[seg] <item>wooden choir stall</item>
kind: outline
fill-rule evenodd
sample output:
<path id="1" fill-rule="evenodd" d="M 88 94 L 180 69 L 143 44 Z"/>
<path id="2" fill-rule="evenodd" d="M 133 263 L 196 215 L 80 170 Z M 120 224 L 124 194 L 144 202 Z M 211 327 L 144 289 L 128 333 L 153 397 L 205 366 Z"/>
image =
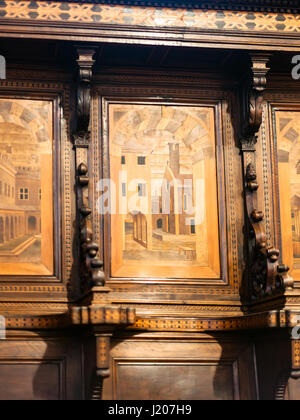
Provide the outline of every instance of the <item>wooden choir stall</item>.
<path id="1" fill-rule="evenodd" d="M 300 186 L 300 3 L 296 0 L 84 0 L 30 1 L 0 0 L 0 400 L 300 400 Z"/>

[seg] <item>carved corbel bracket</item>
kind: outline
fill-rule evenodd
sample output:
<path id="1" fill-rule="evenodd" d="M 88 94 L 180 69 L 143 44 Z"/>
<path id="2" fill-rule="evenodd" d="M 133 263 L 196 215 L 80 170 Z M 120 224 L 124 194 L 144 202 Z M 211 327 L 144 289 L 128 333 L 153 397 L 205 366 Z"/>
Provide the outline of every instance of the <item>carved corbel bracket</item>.
<path id="1" fill-rule="evenodd" d="M 242 132 L 240 141 L 243 164 L 244 182 L 244 190 L 246 217 L 245 235 L 246 239 L 247 263 L 246 277 L 247 283 L 247 300 L 255 299 L 273 295 L 273 294 L 284 291 L 287 287 L 293 287 L 293 279 L 287 275 L 290 268 L 279 263 L 280 252 L 272 246 L 268 246 L 267 239 L 263 223 L 264 217 L 264 213 L 258 209 L 257 193 L 259 186 L 257 182 L 255 146 L 257 142 L 257 134 L 260 128 L 262 122 L 263 104 L 263 93 L 266 87 L 267 78 L 266 77 L 269 70 L 267 66 L 270 56 L 261 54 L 257 55 L 251 55 L 252 67 L 252 74 L 250 82 L 244 92 L 243 99 L 243 113 Z"/>
<path id="2" fill-rule="evenodd" d="M 85 48 L 77 48 L 78 57 L 77 61 L 79 69 L 77 88 L 77 130 L 76 130 L 78 134 L 82 133 L 84 136 L 88 133 L 89 135 L 90 113 L 91 91 L 91 87 L 92 69 L 95 62 L 93 58 L 95 54 L 95 49 Z"/>
<path id="3" fill-rule="evenodd" d="M 90 133 L 89 129 L 90 121 L 91 97 L 91 87 L 92 69 L 95 61 L 93 58 L 96 50 L 88 48 L 77 48 L 78 57 L 77 62 L 79 67 L 77 87 L 77 127 L 73 137 L 76 154 L 77 186 L 77 197 L 78 215 L 80 235 L 81 259 L 81 283 L 83 291 L 95 286 L 103 286 L 105 282 L 104 280 L 103 263 L 98 257 L 98 246 L 93 239 L 91 211 L 89 200 L 89 186 L 88 163 L 88 151 L 90 139 Z"/>
<path id="4" fill-rule="evenodd" d="M 269 70 L 267 66 L 270 58 L 270 54 L 250 54 L 251 62 L 252 62 L 251 75 L 244 88 L 242 97 L 243 105 L 243 117 L 241 141 L 242 149 L 251 151 L 255 150 L 255 145 L 257 141 L 257 134 L 260 128 L 262 121 L 263 105 L 263 93 L 266 87 L 267 79 L 267 74 Z"/>

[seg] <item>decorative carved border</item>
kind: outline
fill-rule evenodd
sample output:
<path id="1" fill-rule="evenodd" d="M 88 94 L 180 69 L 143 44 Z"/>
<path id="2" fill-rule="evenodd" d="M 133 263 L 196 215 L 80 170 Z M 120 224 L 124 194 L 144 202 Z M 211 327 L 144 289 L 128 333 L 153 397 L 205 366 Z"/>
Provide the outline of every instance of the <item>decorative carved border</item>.
<path id="1" fill-rule="evenodd" d="M 188 27 L 189 29 L 233 31 L 258 32 L 271 32 L 300 33 L 299 16 L 288 13 L 270 13 L 268 9 L 263 12 L 231 11 L 220 11 L 191 9 L 151 7 L 147 8 L 135 6 L 118 6 L 107 4 L 99 5 L 84 3 L 66 2 L 26 1 L 6 0 L 0 2 L 0 18 L 4 20 L 12 19 L 17 20 L 42 21 L 72 23 L 76 22 L 103 25 L 117 25 L 172 28 Z"/>
<path id="2" fill-rule="evenodd" d="M 6 328 L 9 330 L 41 330 L 62 329 L 70 327 L 89 325 L 98 326 L 102 328 L 106 326 L 124 326 L 129 325 L 126 330 L 177 332 L 215 332 L 236 331 L 271 328 L 291 328 L 294 324 L 290 312 L 284 311 L 273 311 L 244 316 L 226 317 L 214 317 L 200 316 L 188 317 L 148 316 L 135 316 L 134 310 L 126 308 L 113 307 L 108 305 L 107 307 L 92 306 L 88 307 L 73 307 L 70 311 L 63 314 L 53 315 L 39 315 L 11 314 L 6 319 Z M 300 366 L 300 340 L 293 340 L 293 367 L 298 370 Z"/>
<path id="3" fill-rule="evenodd" d="M 275 397 L 274 395 L 276 401 L 281 401 L 288 400 L 288 383 L 290 378 L 290 374 L 289 370 L 284 370 L 279 377 L 275 391 Z"/>
<path id="4" fill-rule="evenodd" d="M 59 292 L 61 293 L 66 291 L 65 287 L 63 286 L 55 285 L 35 285 L 26 285 L 22 285 L 22 286 L 14 284 L 9 284 L 11 285 L 3 285 L 5 286 L 0 285 L 0 293 L 3 292 L 15 292 L 19 291 L 26 292 Z"/>

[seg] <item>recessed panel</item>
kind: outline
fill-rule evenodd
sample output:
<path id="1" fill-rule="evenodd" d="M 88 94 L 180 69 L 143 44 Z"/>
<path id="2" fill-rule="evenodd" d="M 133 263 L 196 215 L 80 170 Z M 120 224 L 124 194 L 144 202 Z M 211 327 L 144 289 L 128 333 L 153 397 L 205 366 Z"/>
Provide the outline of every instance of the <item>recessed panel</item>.
<path id="1" fill-rule="evenodd" d="M 59 363 L 17 362 L 14 363 L 0 364 L 0 400 L 58 400 L 62 399 L 61 390 L 61 375 Z"/>

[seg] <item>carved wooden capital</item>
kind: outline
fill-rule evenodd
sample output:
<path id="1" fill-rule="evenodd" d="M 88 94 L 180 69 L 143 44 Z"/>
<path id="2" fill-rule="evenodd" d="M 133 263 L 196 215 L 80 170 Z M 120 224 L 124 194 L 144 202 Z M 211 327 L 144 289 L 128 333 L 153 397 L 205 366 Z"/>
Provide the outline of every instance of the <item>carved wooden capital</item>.
<path id="1" fill-rule="evenodd" d="M 250 297 L 256 299 L 260 297 L 269 296 L 275 293 L 282 292 L 287 288 L 293 287 L 293 279 L 288 275 L 289 267 L 279 263 L 280 251 L 272 246 L 268 248 L 265 230 L 263 225 L 264 213 L 256 209 L 257 201 L 257 191 L 259 187 L 256 177 L 256 171 L 253 163 L 249 163 L 245 171 L 245 196 L 247 215 L 247 229 L 244 229 L 247 233 L 248 265 L 248 286 L 250 289 Z"/>
<path id="2" fill-rule="evenodd" d="M 250 54 L 251 61 L 252 65 L 251 70 L 251 76 L 246 87 L 245 88 L 243 96 L 244 107 L 244 114 L 242 131 L 241 142 L 242 148 L 249 149 L 253 149 L 257 140 L 256 136 L 260 128 L 262 121 L 262 115 L 263 91 L 265 90 L 267 81 L 267 74 L 269 70 L 267 66 L 270 58 L 270 54 Z"/>
<path id="3" fill-rule="evenodd" d="M 90 137 L 89 126 L 90 122 L 91 102 L 91 86 L 92 72 L 94 61 L 95 49 L 81 47 L 77 49 L 78 58 L 77 61 L 78 66 L 77 93 L 77 113 L 76 130 L 73 136 L 74 145 L 76 152 L 77 184 L 77 198 L 78 220 L 79 235 L 81 259 L 80 272 L 82 291 L 87 290 L 94 286 L 104 286 L 104 281 L 103 262 L 98 256 L 98 246 L 96 242 L 95 244 L 92 226 L 92 215 L 89 196 L 89 181 L 88 152 Z"/>
<path id="4" fill-rule="evenodd" d="M 86 48 L 77 48 L 77 52 L 78 56 L 77 63 L 79 68 L 78 72 L 77 93 L 77 123 L 76 136 L 80 137 L 82 136 L 89 139 L 90 108 L 91 96 L 91 88 L 92 70 L 95 60 L 92 58 L 95 54 L 95 49 Z"/>

